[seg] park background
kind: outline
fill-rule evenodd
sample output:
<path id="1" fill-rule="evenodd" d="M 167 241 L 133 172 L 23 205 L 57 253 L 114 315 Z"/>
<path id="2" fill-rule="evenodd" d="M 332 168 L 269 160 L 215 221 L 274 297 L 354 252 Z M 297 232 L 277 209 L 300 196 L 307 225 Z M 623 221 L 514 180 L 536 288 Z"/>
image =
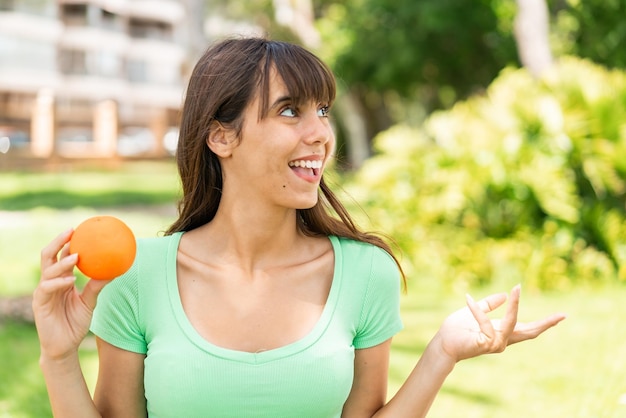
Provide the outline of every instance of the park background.
<path id="1" fill-rule="evenodd" d="M 390 376 L 390 396 L 395 392 L 446 315 L 463 306 L 465 292 L 477 297 L 523 284 L 520 320 L 533 320 L 554 312 L 566 312 L 568 319 L 536 341 L 510 347 L 505 353 L 461 362 L 444 385 L 429 416 L 437 418 L 476 417 L 626 417 L 626 343 L 623 320 L 626 310 L 626 97 L 626 1 L 518 0 L 443 1 L 439 0 L 199 1 L 182 1 L 186 35 L 172 38 L 185 46 L 187 64 L 181 64 L 180 81 L 182 86 L 190 64 L 209 41 L 231 33 L 262 34 L 303 44 L 323 57 L 338 75 L 339 97 L 332 116 L 338 136 L 337 163 L 329 174 L 331 182 L 364 227 L 393 237 L 409 279 L 402 303 L 405 328 L 393 341 Z M 98 134 L 69 153 L 58 136 L 45 156 L 31 150 L 35 137 L 20 140 L 7 129 L 0 146 L 0 417 L 50 417 L 46 392 L 38 365 L 38 344 L 27 301 L 39 277 L 39 251 L 52 237 L 92 215 L 111 214 L 125 220 L 139 237 L 156 236 L 174 220 L 179 188 L 175 166 L 164 136 L 152 136 L 152 147 L 131 146 L 145 137 L 117 136 L 109 155 L 97 155 L 89 143 L 98 141 Z M 0 19 L 6 23 L 42 9 L 56 16 L 61 11 L 86 12 L 92 20 L 96 10 L 110 23 L 114 2 L 72 1 L 86 8 L 63 8 L 67 2 L 36 0 L 0 1 Z M 80 354 L 91 388 L 97 372 L 97 357 L 92 338 L 87 338 Z M 7 47 L 8 34 L 0 27 L 0 87 L 8 89 L 12 81 L 1 75 L 15 50 Z M 119 122 L 113 131 L 122 133 L 125 106 L 114 109 Z M 131 3 L 166 5 L 170 0 L 127 0 Z M 0 114 L 0 127 L 9 125 L 9 113 Z"/>

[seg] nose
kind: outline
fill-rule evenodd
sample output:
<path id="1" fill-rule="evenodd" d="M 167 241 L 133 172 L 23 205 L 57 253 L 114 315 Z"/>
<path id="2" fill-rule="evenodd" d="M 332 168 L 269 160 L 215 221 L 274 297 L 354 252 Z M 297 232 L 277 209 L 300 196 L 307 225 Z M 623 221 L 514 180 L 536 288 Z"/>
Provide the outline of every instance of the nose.
<path id="1" fill-rule="evenodd" d="M 321 145 L 334 142 L 334 133 L 328 117 L 319 116 L 316 108 L 312 111 L 306 112 L 307 114 L 303 121 L 304 129 L 303 135 L 304 141 L 308 144 L 323 144 Z"/>

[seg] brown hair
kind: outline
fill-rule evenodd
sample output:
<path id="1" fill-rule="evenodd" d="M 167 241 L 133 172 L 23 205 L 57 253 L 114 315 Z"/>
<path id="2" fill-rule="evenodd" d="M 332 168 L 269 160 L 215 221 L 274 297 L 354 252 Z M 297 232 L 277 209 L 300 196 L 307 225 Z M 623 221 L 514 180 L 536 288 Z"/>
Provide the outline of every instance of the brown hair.
<path id="1" fill-rule="evenodd" d="M 176 158 L 181 179 L 183 196 L 178 205 L 179 218 L 167 229 L 166 234 L 193 229 L 211 221 L 216 213 L 221 199 L 222 175 L 219 159 L 206 144 L 211 127 L 216 121 L 241 133 L 243 111 L 259 92 L 260 98 L 259 119 L 265 118 L 268 110 L 270 69 L 275 68 L 287 87 L 291 98 L 302 103 L 310 100 L 331 105 L 335 98 L 336 90 L 335 79 L 330 69 L 316 56 L 302 47 L 293 44 L 259 38 L 225 39 L 213 45 L 205 52 L 193 69 L 187 90 L 183 110 Z M 360 231 L 345 208 L 329 188 L 322 177 L 317 204 L 309 209 L 297 209 L 297 228 L 308 236 L 335 235 L 373 244 L 383 249 L 391 255 L 401 269 L 388 244 L 378 236 Z M 333 211 L 338 217 L 331 216 Z"/>

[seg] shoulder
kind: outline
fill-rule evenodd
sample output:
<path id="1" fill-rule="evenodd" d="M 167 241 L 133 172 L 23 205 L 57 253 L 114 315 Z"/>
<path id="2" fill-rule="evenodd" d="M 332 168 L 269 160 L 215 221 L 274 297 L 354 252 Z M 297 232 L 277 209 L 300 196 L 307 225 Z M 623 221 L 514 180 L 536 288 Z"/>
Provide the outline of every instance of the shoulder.
<path id="1" fill-rule="evenodd" d="M 109 322 L 111 317 L 116 319 L 112 322 L 124 323 L 130 333 L 139 335 L 144 328 L 144 321 L 149 315 L 145 314 L 146 310 L 157 304 L 166 297 L 167 283 L 166 279 L 168 268 L 175 256 L 171 251 L 176 249 L 179 236 L 173 235 L 161 237 L 137 239 L 137 250 L 135 259 L 129 270 L 106 285 L 99 295 L 91 327 L 103 333 L 107 327 L 117 327 Z"/>
<path id="2" fill-rule="evenodd" d="M 342 237 L 332 236 L 330 238 L 336 251 L 344 264 L 352 264 L 367 265 L 371 267 L 376 267 L 389 268 L 398 270 L 396 263 L 392 256 L 385 250 L 373 244 Z"/>
<path id="3" fill-rule="evenodd" d="M 341 279 L 353 290 L 360 289 L 367 293 L 384 291 L 386 293 L 394 294 L 399 291 L 402 280 L 400 270 L 393 257 L 385 250 L 375 245 L 346 238 L 331 237 L 335 251 L 335 260 L 336 268 L 341 275 Z"/>
<path id="4" fill-rule="evenodd" d="M 142 238 L 137 239 L 137 255 L 145 256 L 149 256 L 156 252 L 157 253 L 167 251 L 173 247 L 177 247 L 180 240 L 181 233 L 175 233 L 175 234 L 158 237 Z"/>
<path id="5" fill-rule="evenodd" d="M 399 306 L 401 287 L 401 276 L 399 268 L 394 259 L 387 251 L 375 245 L 344 238 L 331 238 L 336 249 L 336 262 L 341 274 L 343 294 L 342 305 L 352 312 L 354 321 L 354 333 L 353 344 L 355 348 L 360 349 L 374 346 L 387 340 L 403 327 L 399 314 Z"/>
<path id="6" fill-rule="evenodd" d="M 180 236 L 175 234 L 167 236 L 148 238 L 137 238 L 137 244 L 136 255 L 133 263 L 128 271 L 114 280 L 111 284 L 107 285 L 104 290 L 108 293 L 125 288 L 132 289 L 132 293 L 136 293 L 140 284 L 141 280 L 151 276 L 158 272 L 164 272 L 169 259 L 168 254 L 176 250 L 177 244 L 179 240 Z"/>
<path id="7" fill-rule="evenodd" d="M 176 233 L 174 234 L 160 237 L 142 238 L 137 238 L 137 248 L 135 260 L 131 269 L 141 269 L 153 267 L 156 264 L 166 263 L 169 254 L 177 251 L 181 233 Z"/>

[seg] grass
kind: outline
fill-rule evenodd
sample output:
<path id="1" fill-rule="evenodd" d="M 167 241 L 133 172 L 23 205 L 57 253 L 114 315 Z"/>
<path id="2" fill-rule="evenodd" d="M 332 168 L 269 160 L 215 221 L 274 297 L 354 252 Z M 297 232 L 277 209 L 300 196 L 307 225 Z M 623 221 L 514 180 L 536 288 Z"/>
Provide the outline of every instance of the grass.
<path id="1" fill-rule="evenodd" d="M 1 173 L 0 186 L 0 210 L 18 211 L 44 207 L 58 209 L 69 209 L 79 207 L 105 207 L 126 206 L 130 201 L 134 205 L 146 205 L 165 204 L 173 202 L 178 194 L 178 184 L 175 167 L 172 162 L 143 162 L 125 165 L 118 171 L 91 169 L 78 171 L 66 170 L 54 172 L 9 172 Z"/>
<path id="2" fill-rule="evenodd" d="M 535 320 L 554 312 L 564 312 L 569 316 L 566 320 L 537 339 L 509 347 L 504 353 L 480 357 L 460 362 L 445 383 L 428 417 L 439 418 L 461 417 L 465 418 L 536 417 L 565 418 L 613 418 L 626 417 L 626 380 L 622 371 L 626 369 L 626 341 L 623 330 L 623 319 L 626 314 L 626 291 L 623 287 L 590 289 L 577 289 L 569 293 L 523 293 L 520 309 L 520 321 Z M 390 377 L 390 393 L 394 393 L 409 373 L 420 353 L 447 314 L 464 304 L 463 294 L 440 290 L 436 284 L 418 283 L 403 298 L 403 314 L 405 329 L 394 339 Z M 495 289 L 472 289 L 473 296 L 477 298 L 492 293 Z"/>
<path id="3" fill-rule="evenodd" d="M 567 293 L 543 293 L 523 292 L 520 320 L 533 320 L 557 311 L 568 313 L 568 319 L 536 340 L 510 347 L 505 353 L 472 359 L 460 363 L 449 377 L 436 400 L 429 416 L 433 418 L 498 418 L 502 417 L 597 418 L 626 418 L 626 378 L 622 377 L 626 366 L 626 348 L 622 320 L 626 315 L 626 288 L 610 288 L 580 288 Z M 174 168 L 171 163 L 130 165 L 115 173 L 95 170 L 51 173 L 0 173 L 0 296 L 30 294 L 38 279 L 39 250 L 56 234 L 90 216 L 101 214 L 114 214 L 129 224 L 137 236 L 154 236 L 173 220 L 173 206 L 178 190 Z M 0 418 L 37 418 L 50 416 L 45 386 L 37 364 L 38 344 L 34 327 L 28 324 L 0 323 Z M 394 339 L 390 369 L 390 394 L 394 393 L 410 372 L 422 351 L 446 315 L 464 305 L 463 289 L 445 289 L 438 281 L 410 277 L 409 292 L 402 298 L 402 313 L 406 328 Z M 87 340 L 81 351 L 81 359 L 89 386 L 93 388 L 97 371 L 97 357 L 91 341 Z M 479 298 L 494 291 L 507 290 L 513 283 L 504 283 L 491 288 L 469 289 L 473 296 Z"/>
<path id="4" fill-rule="evenodd" d="M 429 414 L 430 418 L 517 418 L 538 417 L 561 418 L 617 418 L 626 416 L 626 404 L 619 402 L 626 393 L 626 381 L 622 371 L 626 369 L 626 342 L 624 338 L 622 320 L 626 315 L 626 307 L 622 302 L 626 297 L 625 288 L 597 289 L 592 292 L 578 290 L 566 295 L 548 294 L 523 295 L 521 319 L 534 319 L 555 311 L 566 311 L 569 316 L 567 320 L 538 339 L 508 348 L 504 353 L 467 360 L 459 364 L 445 383 Z M 37 364 L 38 346 L 35 329 L 29 325 L 5 324 L 0 326 L 0 417 L 37 418 L 50 416 L 45 387 Z M 419 284 L 412 287 L 403 301 L 403 317 L 406 327 L 394 340 L 391 357 L 390 378 L 390 394 L 394 393 L 413 367 L 424 347 L 445 316 L 464 302 L 458 295 L 440 294 L 429 285 Z M 92 344 L 85 344 L 81 350 L 81 359 L 89 385 L 93 388 L 97 371 L 97 359 Z"/>
<path id="5" fill-rule="evenodd" d="M 38 365 L 39 347 L 35 327 L 29 324 L 7 323 L 0 323 L 0 418 L 43 418 L 51 416 L 50 408 L 45 385 Z M 80 351 L 80 360 L 90 387 L 93 388 L 95 382 L 97 370 L 97 355 L 94 345 L 90 344 L 90 340 L 86 340 Z"/>
<path id="6" fill-rule="evenodd" d="M 138 237 L 153 236 L 162 231 L 175 219 L 175 204 L 179 191 L 175 168 L 172 162 L 144 163 L 130 164 L 115 172 L 94 169 L 80 172 L 67 171 L 48 173 L 0 173 L 0 272 L 0 295 L 18 295 L 31 292 L 39 279 L 39 251 L 55 236 L 70 227 L 75 227 L 86 218 L 97 215 L 114 215 L 127 223 Z"/>

